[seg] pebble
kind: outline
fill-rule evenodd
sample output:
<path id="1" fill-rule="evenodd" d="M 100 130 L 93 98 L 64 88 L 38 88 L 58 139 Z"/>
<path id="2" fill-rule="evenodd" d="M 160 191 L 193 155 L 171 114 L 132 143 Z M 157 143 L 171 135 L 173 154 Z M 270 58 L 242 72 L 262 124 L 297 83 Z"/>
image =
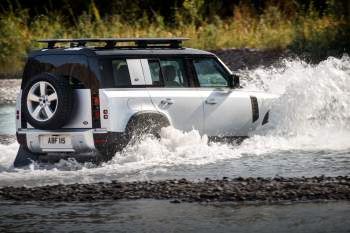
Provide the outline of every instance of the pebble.
<path id="1" fill-rule="evenodd" d="M 147 198 L 160 199 L 169 199 L 171 203 L 190 202 L 247 202 L 245 201 L 262 202 L 297 201 L 334 200 L 350 200 L 350 176 L 332 177 L 320 176 L 318 177 L 306 177 L 286 178 L 280 177 L 271 179 L 267 178 L 242 177 L 230 179 L 220 180 L 205 179 L 201 181 L 190 181 L 185 179 L 156 181 L 146 181 L 124 182 L 113 181 L 108 183 L 80 184 L 58 185 L 34 187 L 6 187 L 0 188 L 0 199 L 22 201 L 79 201 L 104 200 L 114 200 L 121 199 L 130 200 Z"/>

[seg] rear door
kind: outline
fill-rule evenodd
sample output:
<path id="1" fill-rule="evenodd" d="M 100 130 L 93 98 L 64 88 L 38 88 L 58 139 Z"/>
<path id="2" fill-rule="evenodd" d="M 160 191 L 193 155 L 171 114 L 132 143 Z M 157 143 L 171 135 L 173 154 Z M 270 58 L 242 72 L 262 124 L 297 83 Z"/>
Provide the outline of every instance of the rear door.
<path id="1" fill-rule="evenodd" d="M 170 120 L 172 125 L 179 130 L 188 131 L 195 129 L 202 133 L 204 128 L 203 97 L 198 92 L 196 88 L 192 87 L 192 83 L 190 79 L 190 73 L 186 67 L 186 60 L 181 58 L 171 58 L 167 59 L 142 59 L 143 68 L 146 81 L 149 85 L 148 90 L 154 105 L 158 111 L 166 115 Z"/>
<path id="2" fill-rule="evenodd" d="M 193 64 L 198 81 L 198 84 L 201 90 L 201 94 L 204 98 L 203 104 L 204 114 L 204 133 L 210 136 L 246 136 L 251 125 L 252 119 L 250 97 L 244 92 L 229 87 L 230 74 L 216 58 L 199 58 L 193 60 Z"/>
<path id="3" fill-rule="evenodd" d="M 101 127 L 113 132 L 124 132 L 130 117 L 136 113 L 146 111 L 156 111 L 153 105 L 149 94 L 146 87 L 146 82 L 144 77 L 142 65 L 143 59 L 108 58 L 100 59 L 100 65 L 102 80 L 102 88 L 99 90 L 100 102 Z"/>

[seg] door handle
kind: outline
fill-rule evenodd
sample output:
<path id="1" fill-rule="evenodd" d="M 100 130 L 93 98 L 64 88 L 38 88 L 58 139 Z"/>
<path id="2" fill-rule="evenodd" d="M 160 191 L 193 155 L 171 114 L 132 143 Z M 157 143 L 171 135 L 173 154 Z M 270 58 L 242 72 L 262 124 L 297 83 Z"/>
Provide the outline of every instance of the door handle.
<path id="1" fill-rule="evenodd" d="M 167 99 L 161 100 L 160 104 L 163 105 L 170 105 L 174 104 L 174 100 L 170 98 L 165 98 Z"/>
<path id="2" fill-rule="evenodd" d="M 210 105 L 214 105 L 218 103 L 214 100 L 216 99 L 208 99 L 210 100 L 205 100 L 205 103 Z"/>

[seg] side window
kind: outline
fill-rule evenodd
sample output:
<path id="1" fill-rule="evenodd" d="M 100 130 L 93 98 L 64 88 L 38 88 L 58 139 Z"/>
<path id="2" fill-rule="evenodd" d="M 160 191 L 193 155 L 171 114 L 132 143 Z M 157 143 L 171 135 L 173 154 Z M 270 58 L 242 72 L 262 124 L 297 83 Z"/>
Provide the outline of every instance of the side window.
<path id="1" fill-rule="evenodd" d="M 131 85 L 130 76 L 128 66 L 126 60 L 112 60 L 112 66 L 114 85 L 116 87 L 126 87 Z"/>
<path id="2" fill-rule="evenodd" d="M 155 86 L 160 86 L 161 84 L 161 71 L 160 64 L 158 60 L 148 60 L 151 76 L 152 81 L 152 85 Z"/>
<path id="3" fill-rule="evenodd" d="M 115 88 L 130 87 L 131 84 L 129 71 L 127 63 L 125 59 L 103 59 L 105 60 L 100 60 L 100 67 L 102 82 L 102 87 L 105 88 Z"/>
<path id="4" fill-rule="evenodd" d="M 149 60 L 149 65 L 152 81 L 153 86 L 158 86 L 163 83 L 165 87 L 188 87 L 188 81 L 185 70 L 184 63 L 183 59 L 162 59 L 158 60 Z"/>
<path id="5" fill-rule="evenodd" d="M 200 87 L 225 87 L 229 86 L 228 80 L 224 70 L 218 63 L 215 59 L 209 58 L 207 59 L 195 59 L 194 62 L 194 66 L 197 76 Z"/>

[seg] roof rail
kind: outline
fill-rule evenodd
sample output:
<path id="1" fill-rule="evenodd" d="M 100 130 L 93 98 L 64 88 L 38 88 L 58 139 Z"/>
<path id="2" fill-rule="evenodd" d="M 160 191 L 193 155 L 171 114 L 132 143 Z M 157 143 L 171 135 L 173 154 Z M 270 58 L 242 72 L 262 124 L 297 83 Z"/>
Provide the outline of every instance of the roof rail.
<path id="1" fill-rule="evenodd" d="M 47 43 L 47 49 L 51 49 L 55 48 L 56 43 L 70 43 L 70 47 L 85 47 L 87 43 L 105 43 L 104 48 L 117 48 L 117 43 L 126 42 L 134 42 L 136 46 L 127 46 L 125 47 L 146 48 L 182 48 L 181 44 L 184 41 L 189 39 L 187 38 L 79 38 L 77 39 L 47 39 L 37 40 L 37 42 L 42 43 Z"/>

